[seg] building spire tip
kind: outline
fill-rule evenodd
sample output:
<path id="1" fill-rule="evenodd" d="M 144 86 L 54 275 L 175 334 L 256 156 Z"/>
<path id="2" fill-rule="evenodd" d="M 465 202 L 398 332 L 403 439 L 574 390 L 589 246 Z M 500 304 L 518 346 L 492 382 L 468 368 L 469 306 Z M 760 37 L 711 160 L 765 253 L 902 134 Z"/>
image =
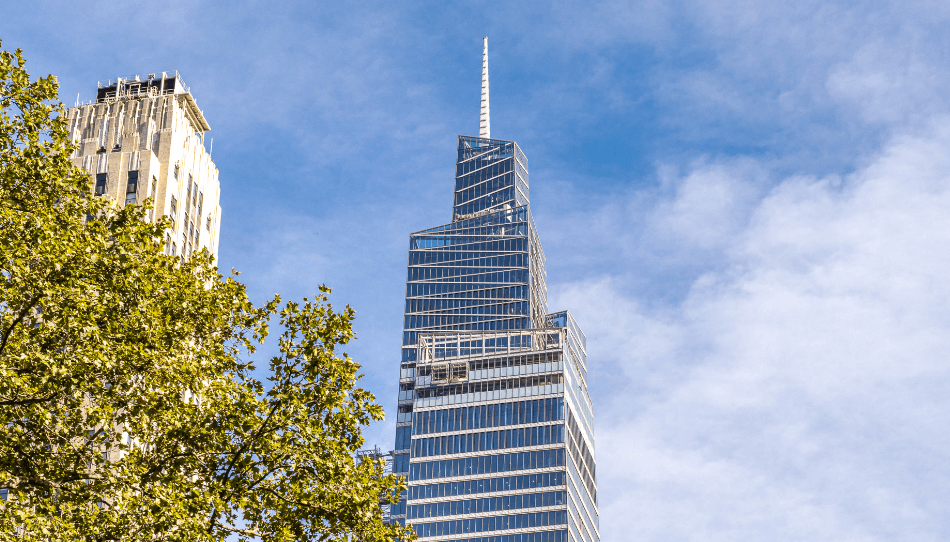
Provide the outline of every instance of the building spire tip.
<path id="1" fill-rule="evenodd" d="M 487 36 L 483 38 L 482 80 L 481 95 L 481 105 L 479 129 L 479 138 L 490 138 L 490 120 L 489 97 L 488 62 L 488 53 Z"/>

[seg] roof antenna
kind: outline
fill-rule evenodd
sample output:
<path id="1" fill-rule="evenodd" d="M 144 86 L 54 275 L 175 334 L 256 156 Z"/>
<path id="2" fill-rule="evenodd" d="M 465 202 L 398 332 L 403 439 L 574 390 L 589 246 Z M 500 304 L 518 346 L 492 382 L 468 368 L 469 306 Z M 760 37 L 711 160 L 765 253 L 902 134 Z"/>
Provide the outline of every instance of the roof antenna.
<path id="1" fill-rule="evenodd" d="M 483 41 L 482 83 L 481 90 L 481 105 L 479 131 L 479 138 L 490 138 L 490 122 L 489 99 L 488 62 L 488 47 L 487 42 L 488 38 L 484 36 Z"/>

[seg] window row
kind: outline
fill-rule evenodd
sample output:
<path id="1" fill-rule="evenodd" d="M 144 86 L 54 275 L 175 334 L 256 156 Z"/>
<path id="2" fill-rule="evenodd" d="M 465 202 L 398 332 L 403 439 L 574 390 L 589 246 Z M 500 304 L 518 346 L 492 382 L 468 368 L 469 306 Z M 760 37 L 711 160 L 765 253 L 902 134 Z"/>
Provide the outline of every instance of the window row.
<path id="1" fill-rule="evenodd" d="M 484 339 L 450 342 L 441 343 L 434 350 L 434 356 L 438 358 L 484 354 L 496 354 L 495 356 L 467 361 L 470 371 L 487 373 L 485 377 L 504 376 L 499 370 L 522 367 L 532 367 L 523 371 L 513 371 L 506 373 L 511 375 L 540 373 L 560 370 L 558 363 L 561 359 L 561 352 L 551 351 L 526 354 L 509 354 L 509 349 L 530 348 L 532 335 L 513 334 L 513 335 Z M 431 366 L 423 365 L 418 368 L 418 376 L 429 376 Z"/>
<path id="2" fill-rule="evenodd" d="M 518 350 L 531 347 L 531 333 L 527 334 L 510 334 L 489 338 L 439 343 L 432 351 L 436 358 L 463 356 L 473 356 L 483 354 L 496 354 L 491 357 L 469 361 L 468 362 L 471 371 L 496 371 L 492 373 L 479 373 L 473 378 L 486 378 L 547 372 L 560 370 L 560 366 L 554 367 L 562 359 L 558 351 L 550 351 L 533 354 L 510 355 L 510 349 Z M 415 360 L 415 348 L 404 351 L 402 362 Z M 428 376 L 430 372 L 427 366 L 420 366 L 418 376 Z M 530 369 L 502 372 L 494 370 L 531 367 Z M 412 338 L 417 338 L 414 332 Z M 412 355 L 405 353 L 412 351 Z"/>
<path id="3" fill-rule="evenodd" d="M 444 235 L 453 239 L 451 245 L 464 244 L 515 236 L 525 236 L 527 231 L 525 222 L 529 215 L 527 205 L 517 207 L 454 222 L 414 233 L 413 236 L 423 236 Z"/>
<path id="4" fill-rule="evenodd" d="M 509 271 L 509 279 L 520 279 L 514 280 L 502 281 L 505 277 L 503 273 L 493 273 L 488 275 L 470 276 L 464 281 L 417 283 L 407 284 L 407 297 L 424 297 L 447 294 L 453 294 L 475 290 L 481 290 L 496 287 L 506 287 L 511 283 L 527 284 L 527 280 L 519 280 L 526 279 L 527 275 L 517 271 L 514 278 Z M 495 280 L 473 280 L 480 279 L 497 279 Z"/>
<path id="5" fill-rule="evenodd" d="M 549 531 L 513 534 L 463 539 L 454 539 L 450 542 L 569 542 L 568 534 L 566 530 L 557 530 L 555 531 Z"/>
<path id="6" fill-rule="evenodd" d="M 488 319 L 492 317 L 480 316 L 464 316 L 456 317 L 440 317 L 446 323 L 437 323 L 434 327 L 439 327 L 444 331 L 503 331 L 529 328 L 529 321 L 528 317 L 500 319 Z M 406 330 L 404 333 L 404 346 L 412 345 L 416 345 L 419 332 Z M 455 322 L 455 318 L 459 318 L 459 322 Z M 466 322 L 462 324 L 462 319 Z M 409 356 L 413 360 L 416 358 Z M 452 322 L 448 321 L 451 318 Z M 421 331 L 425 333 L 428 331 Z"/>
<path id="7" fill-rule="evenodd" d="M 489 512 L 515 510 L 520 509 L 563 505 L 567 504 L 566 491 L 552 491 L 554 492 L 536 493 L 442 502 L 418 505 L 413 505 L 408 507 L 407 519 L 412 519 Z"/>
<path id="8" fill-rule="evenodd" d="M 515 161 L 509 157 L 497 161 L 480 159 L 468 160 L 457 163 L 457 189 L 462 187 L 458 185 L 462 177 L 469 178 L 477 175 L 466 175 L 473 172 L 487 176 L 494 176 L 511 171 Z"/>
<path id="9" fill-rule="evenodd" d="M 483 478 L 472 480 L 421 485 L 409 487 L 409 500 L 496 492 L 536 488 L 564 486 L 568 477 L 565 471 L 491 478 Z"/>
<path id="10" fill-rule="evenodd" d="M 497 258 L 484 258 L 480 265 L 463 267 L 458 265 L 451 265 L 436 267 L 423 267 L 409 266 L 407 281 L 412 282 L 437 279 L 454 279 L 448 282 L 460 282 L 488 284 L 493 283 L 503 284 L 510 283 L 527 283 L 528 274 L 526 269 L 517 269 L 509 271 L 502 271 L 492 272 L 494 267 L 500 266 L 486 266 L 487 260 L 497 260 Z M 460 290 L 462 288 L 457 288 L 438 292 L 410 292 L 409 297 L 419 296 Z M 526 262 L 519 267 L 527 267 Z"/>
<path id="11" fill-rule="evenodd" d="M 446 256 L 438 255 L 445 252 L 457 253 L 461 251 L 472 253 L 503 252 L 507 253 L 514 252 L 525 252 L 529 249 L 527 239 L 523 237 L 486 241 L 479 239 L 448 236 L 430 237 L 412 236 L 410 246 L 410 261 L 415 257 L 421 262 L 436 261 L 443 261 Z M 413 256 L 413 254 L 424 254 L 431 254 L 432 256 Z"/>
<path id="12" fill-rule="evenodd" d="M 495 140 L 484 138 L 479 138 L 472 136 L 459 136 L 458 156 L 457 163 L 462 163 L 470 160 L 474 162 L 485 162 L 498 161 L 512 156 L 515 146 L 514 142 L 499 140 Z"/>
<path id="13" fill-rule="evenodd" d="M 426 457 L 440 455 L 485 451 L 542 445 L 564 443 L 564 424 L 531 427 L 436 437 L 422 438 L 413 440 L 411 451 L 412 457 Z"/>
<path id="14" fill-rule="evenodd" d="M 426 314 L 405 316 L 404 328 L 409 329 L 439 325 L 456 324 L 471 320 L 464 317 L 478 315 L 495 316 L 528 315 L 528 301 L 489 304 L 483 303 L 470 303 L 468 307 L 451 309 L 445 313 Z M 457 300 L 454 305 L 459 305 Z"/>
<path id="15" fill-rule="evenodd" d="M 562 355 L 557 350 L 539 353 L 487 358 L 470 362 L 470 366 L 474 371 L 499 369 L 513 367 L 536 365 L 545 365 L 560 361 Z M 502 348 L 506 346 L 507 337 L 500 337 L 495 340 L 494 346 L 491 339 L 484 340 L 487 349 L 493 346 Z M 515 340 L 517 336 L 513 336 L 511 347 L 527 346 L 525 339 L 531 339 L 522 335 L 521 340 Z M 470 341 L 477 344 L 482 341 Z M 462 355 L 466 355 L 463 348 Z"/>
<path id="16" fill-rule="evenodd" d="M 474 200 L 460 205 L 456 205 L 454 213 L 458 216 L 463 216 L 478 212 L 505 203 L 512 203 L 515 199 L 515 190 L 513 186 L 509 187 L 487 195 L 482 196 Z M 499 209 L 499 212 L 503 210 Z"/>
<path id="17" fill-rule="evenodd" d="M 444 245 L 467 245 L 473 243 L 488 242 L 516 235 L 525 235 L 525 224 L 531 217 L 527 206 L 521 206 L 496 213 L 483 215 L 460 221 L 453 222 L 413 233 L 410 239 L 420 239 L 425 238 L 442 240 Z M 473 248 L 477 250 L 479 246 L 474 244 Z M 433 243 L 424 243 L 431 247 Z"/>
<path id="18" fill-rule="evenodd" d="M 429 398 L 476 393 L 482 393 L 545 386 L 562 384 L 563 375 L 559 373 L 552 373 L 534 376 L 509 378 L 476 382 L 438 386 L 417 390 L 416 398 Z M 523 395 L 515 395 L 515 397 L 527 395 L 539 395 L 543 393 L 527 393 Z M 553 390 L 548 393 L 556 393 L 561 390 Z M 490 400 L 496 397 L 487 397 L 483 400 Z M 502 392 L 502 397 L 497 398 L 505 398 Z"/>
<path id="19" fill-rule="evenodd" d="M 418 312 L 439 311 L 478 305 L 486 300 L 493 299 L 509 300 L 514 299 L 527 299 L 528 288 L 524 286 L 514 286 L 501 288 L 487 288 L 454 293 L 438 298 L 407 299 L 405 312 L 410 313 Z"/>
<path id="20" fill-rule="evenodd" d="M 544 399 L 503 403 L 470 407 L 434 410 L 415 413 L 413 421 L 413 434 L 418 435 L 454 431 L 553 421 L 564 419 L 564 407 L 563 398 Z"/>
<path id="21" fill-rule="evenodd" d="M 412 323 L 418 325 L 405 329 L 436 330 L 471 330 L 494 331 L 503 331 L 511 329 L 527 329 L 527 317 L 511 318 L 511 315 L 453 315 L 451 316 L 434 316 L 422 318 L 413 317 Z"/>
<path id="22" fill-rule="evenodd" d="M 486 167 L 456 176 L 454 186 L 454 200 L 456 204 L 466 201 L 499 188 L 512 185 L 516 176 L 512 160 L 511 159 L 484 166 Z"/>
<path id="23" fill-rule="evenodd" d="M 425 300 L 434 301 L 453 299 L 527 299 L 529 291 L 526 285 L 513 286 L 494 288 L 490 285 L 476 284 L 452 284 L 453 287 L 437 294 L 433 293 L 424 297 Z M 424 299 L 410 299 L 406 301 L 418 303 Z M 430 305 L 428 310 L 439 310 L 438 304 L 434 308 Z M 440 308 L 451 308 L 446 305 Z"/>
<path id="24" fill-rule="evenodd" d="M 410 465 L 410 481 L 451 477 L 486 474 L 543 468 L 565 466 L 565 448 L 554 449 L 483 456 L 414 463 Z"/>
<path id="25" fill-rule="evenodd" d="M 491 243 L 477 243 L 473 245 L 515 245 L 522 248 L 516 251 L 473 251 L 471 246 L 456 245 L 451 248 L 446 248 L 435 250 L 411 250 L 409 256 L 409 266 L 444 264 L 450 264 L 462 266 L 471 266 L 471 261 L 484 261 L 480 266 L 503 267 L 523 267 L 527 256 L 527 245 L 525 238 L 517 238 L 507 241 L 499 241 Z"/>
<path id="26" fill-rule="evenodd" d="M 511 173 L 497 174 L 493 175 L 489 172 L 486 174 L 479 172 L 472 175 L 461 178 L 457 178 L 455 197 L 455 204 L 458 205 L 478 198 L 504 188 L 512 186 L 515 180 L 515 176 Z"/>
<path id="27" fill-rule="evenodd" d="M 468 533 L 483 532 L 499 530 L 518 529 L 567 524 L 567 511 L 551 511 L 503 516 L 425 523 L 412 525 L 416 533 L 421 537 L 441 536 Z"/>
<path id="28" fill-rule="evenodd" d="M 527 267 L 528 256 L 526 252 L 510 254 L 489 254 L 464 252 L 445 252 L 437 254 L 415 252 L 410 255 L 409 267 L 424 266 L 446 266 L 470 268 L 516 268 Z M 427 256 L 440 255 L 444 258 L 425 258 L 425 262 L 411 257 L 413 254 L 417 256 Z"/>

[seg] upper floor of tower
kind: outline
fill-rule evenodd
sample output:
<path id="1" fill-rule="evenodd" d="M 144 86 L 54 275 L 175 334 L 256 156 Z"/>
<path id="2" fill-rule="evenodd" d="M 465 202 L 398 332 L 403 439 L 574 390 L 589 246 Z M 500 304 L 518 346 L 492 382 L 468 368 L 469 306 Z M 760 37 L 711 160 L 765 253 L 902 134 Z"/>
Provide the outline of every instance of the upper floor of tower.
<path id="1" fill-rule="evenodd" d="M 515 142 L 466 136 L 459 136 L 458 152 L 453 205 L 453 222 L 522 206 L 529 204 L 528 165 L 527 159 Z"/>
<path id="2" fill-rule="evenodd" d="M 79 102 L 68 110 L 69 133 L 75 149 L 71 157 L 74 163 L 90 175 L 91 190 L 96 196 L 112 198 L 116 205 L 142 204 L 151 199 L 147 217 L 151 220 L 167 215 L 171 222 L 166 241 L 166 252 L 184 257 L 204 247 L 217 256 L 221 217 L 219 172 L 211 158 L 210 145 L 206 148 L 205 135 L 210 126 L 178 72 L 163 72 L 145 77 L 137 76 L 99 82 L 94 100 Z"/>

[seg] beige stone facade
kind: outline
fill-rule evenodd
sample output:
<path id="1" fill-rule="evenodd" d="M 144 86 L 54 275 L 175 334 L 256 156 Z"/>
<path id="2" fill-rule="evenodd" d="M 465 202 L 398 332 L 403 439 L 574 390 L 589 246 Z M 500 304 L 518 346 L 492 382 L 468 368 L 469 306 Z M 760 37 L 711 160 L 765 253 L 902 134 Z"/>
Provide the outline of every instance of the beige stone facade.
<path id="1" fill-rule="evenodd" d="M 68 110 L 70 137 L 79 147 L 72 157 L 74 163 L 90 174 L 94 194 L 113 199 L 119 207 L 131 203 L 143 204 L 148 197 L 154 201 L 147 214 L 150 221 L 167 214 L 172 220 L 172 228 L 166 232 L 165 253 L 187 257 L 204 247 L 217 258 L 221 216 L 219 173 L 205 145 L 205 133 L 211 129 L 177 71 L 140 77 L 123 78 L 99 83 L 96 100 L 78 104 Z"/>

